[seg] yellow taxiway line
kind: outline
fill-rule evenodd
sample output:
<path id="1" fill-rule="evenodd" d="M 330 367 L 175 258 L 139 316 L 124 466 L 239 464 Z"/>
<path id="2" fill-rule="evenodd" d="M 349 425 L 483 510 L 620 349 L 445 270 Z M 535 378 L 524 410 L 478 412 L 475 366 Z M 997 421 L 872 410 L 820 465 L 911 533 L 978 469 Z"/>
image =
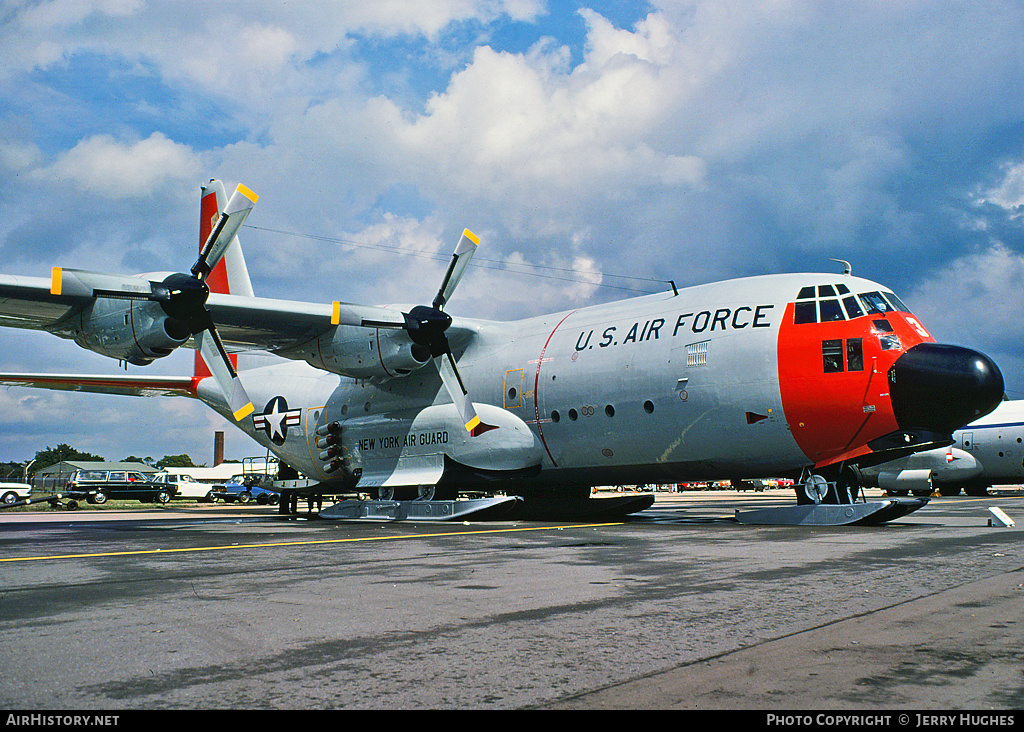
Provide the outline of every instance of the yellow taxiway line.
<path id="1" fill-rule="evenodd" d="M 253 543 L 173 549 L 158 549 L 103 552 L 0 558 L 0 563 L 23 562 L 66 559 L 78 559 L 102 557 L 117 557 L 234 550 L 294 546 L 308 546 L 391 540 L 508 533 L 517 532 L 582 528 L 591 528 L 622 525 L 622 521 L 611 523 L 597 523 L 536 527 L 518 527 L 464 531 L 459 531 L 419 534 L 406 534 L 391 536 L 360 537 L 341 539 L 305 540 L 258 543 Z"/>

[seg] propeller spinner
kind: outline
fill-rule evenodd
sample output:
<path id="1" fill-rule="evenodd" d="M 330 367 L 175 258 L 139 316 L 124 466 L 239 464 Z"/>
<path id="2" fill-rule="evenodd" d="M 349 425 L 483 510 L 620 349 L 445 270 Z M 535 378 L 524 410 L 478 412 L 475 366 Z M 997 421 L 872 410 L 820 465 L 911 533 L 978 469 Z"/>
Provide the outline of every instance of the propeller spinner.
<path id="1" fill-rule="evenodd" d="M 479 238 L 466 228 L 456 247 L 443 280 L 431 306 L 420 305 L 403 314 L 403 322 L 368 320 L 361 320 L 363 327 L 406 330 L 413 343 L 427 349 L 451 399 L 460 413 L 466 429 L 474 437 L 497 427 L 484 423 L 477 414 L 461 377 L 445 331 L 451 326 L 452 318 L 442 310 L 455 290 L 479 244 Z"/>
<path id="2" fill-rule="evenodd" d="M 184 338 L 187 333 L 195 338 L 197 348 L 226 397 L 234 418 L 239 421 L 253 412 L 254 407 L 244 389 L 216 328 L 213 318 L 206 305 L 210 292 L 205 280 L 220 260 L 258 199 L 257 194 L 240 184 L 234 192 L 191 269 L 191 274 L 177 273 L 167 276 L 163 281 L 146 283 L 136 278 L 126 278 L 75 270 L 53 269 L 52 294 L 87 294 L 94 297 L 157 302 L 169 318 L 165 326 L 169 332 L 176 331 Z"/>

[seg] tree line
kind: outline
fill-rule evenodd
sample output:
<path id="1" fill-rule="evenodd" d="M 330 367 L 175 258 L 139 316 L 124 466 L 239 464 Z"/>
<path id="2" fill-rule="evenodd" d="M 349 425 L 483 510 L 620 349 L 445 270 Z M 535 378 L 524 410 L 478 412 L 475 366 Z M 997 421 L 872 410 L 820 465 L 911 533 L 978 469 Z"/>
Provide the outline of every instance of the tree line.
<path id="1" fill-rule="evenodd" d="M 0 481 L 20 481 L 25 473 L 27 464 L 29 476 L 42 469 L 63 461 L 107 461 L 102 456 L 78 450 L 67 444 L 62 443 L 54 447 L 47 446 L 45 449 L 37 451 L 33 460 L 26 463 L 10 462 L 0 462 Z M 151 457 L 130 456 L 123 458 L 120 462 L 135 462 L 161 469 L 171 467 L 204 467 L 205 465 L 195 465 L 187 453 L 178 455 L 166 455 L 158 460 Z"/>

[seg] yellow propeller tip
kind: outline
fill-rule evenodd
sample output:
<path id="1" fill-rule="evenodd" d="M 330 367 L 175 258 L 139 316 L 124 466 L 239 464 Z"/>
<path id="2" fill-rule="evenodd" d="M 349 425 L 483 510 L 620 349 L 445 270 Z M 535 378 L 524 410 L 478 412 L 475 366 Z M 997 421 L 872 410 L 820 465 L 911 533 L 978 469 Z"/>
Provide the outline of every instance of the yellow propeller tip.
<path id="1" fill-rule="evenodd" d="M 250 189 L 242 184 L 238 184 L 236 190 L 241 193 L 250 200 L 254 203 L 258 201 L 259 196 Z"/>
<path id="2" fill-rule="evenodd" d="M 233 415 L 236 421 L 240 421 L 241 420 L 252 413 L 255 409 L 254 405 L 250 402 L 243 407 L 236 411 L 235 411 Z"/>

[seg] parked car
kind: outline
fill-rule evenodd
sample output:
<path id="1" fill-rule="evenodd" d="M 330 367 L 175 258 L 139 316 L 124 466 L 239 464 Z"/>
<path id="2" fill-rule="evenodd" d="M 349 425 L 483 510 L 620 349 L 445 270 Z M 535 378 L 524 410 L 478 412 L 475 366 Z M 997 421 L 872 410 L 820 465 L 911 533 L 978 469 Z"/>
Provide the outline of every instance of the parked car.
<path id="1" fill-rule="evenodd" d="M 201 502 L 213 502 L 212 492 L 215 486 L 197 481 L 194 477 L 186 474 L 174 474 L 162 472 L 153 476 L 152 481 L 175 486 L 176 492 L 173 497 L 177 499 L 194 499 Z"/>
<path id="2" fill-rule="evenodd" d="M 23 483 L 0 482 L 0 503 L 8 505 L 30 497 L 31 485 Z"/>
<path id="3" fill-rule="evenodd" d="M 223 500 L 227 502 L 234 502 L 247 503 L 255 499 L 260 505 L 276 505 L 281 498 L 277 492 L 263 488 L 260 484 L 260 476 L 235 475 L 228 481 L 215 485 L 211 494 L 213 500 Z"/>
<path id="4" fill-rule="evenodd" d="M 104 504 L 108 499 L 129 500 L 138 500 L 142 502 L 168 503 L 175 494 L 177 489 L 176 485 L 151 480 L 141 472 L 126 470 L 79 470 L 74 473 L 69 481 L 64 495 L 73 498 L 83 498 L 92 504 Z"/>

